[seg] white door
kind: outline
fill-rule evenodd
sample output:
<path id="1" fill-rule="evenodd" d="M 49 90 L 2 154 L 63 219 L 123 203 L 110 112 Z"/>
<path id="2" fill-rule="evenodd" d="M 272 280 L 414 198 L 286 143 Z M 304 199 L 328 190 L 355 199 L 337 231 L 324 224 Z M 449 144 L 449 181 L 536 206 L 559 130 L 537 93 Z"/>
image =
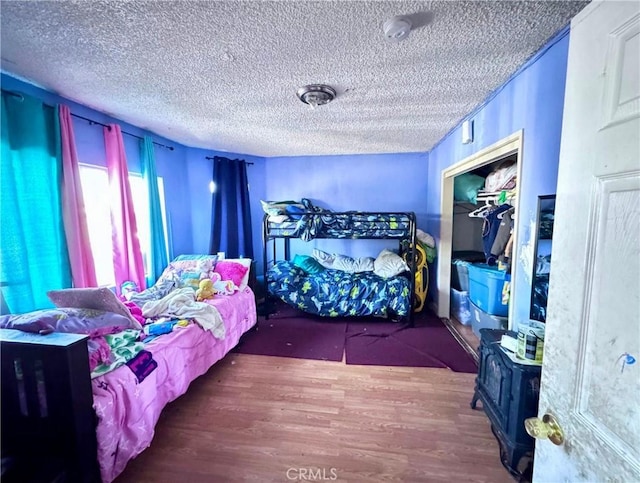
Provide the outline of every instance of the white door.
<path id="1" fill-rule="evenodd" d="M 553 241 L 547 323 L 539 415 L 552 414 L 564 432 L 564 444 L 556 446 L 547 439 L 536 440 L 533 482 L 640 482 L 640 99 L 640 2 L 594 2 L 574 18 L 571 25 L 569 55 Z"/>

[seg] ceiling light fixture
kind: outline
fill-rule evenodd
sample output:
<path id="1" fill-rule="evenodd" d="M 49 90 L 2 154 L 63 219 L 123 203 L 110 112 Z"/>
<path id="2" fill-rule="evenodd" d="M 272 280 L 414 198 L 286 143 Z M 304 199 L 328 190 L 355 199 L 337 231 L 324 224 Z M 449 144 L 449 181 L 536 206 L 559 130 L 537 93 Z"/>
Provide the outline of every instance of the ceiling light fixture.
<path id="1" fill-rule="evenodd" d="M 313 84 L 311 85 L 307 85 L 302 87 L 297 90 L 297 96 L 302 102 L 307 104 L 313 108 L 326 104 L 333 100 L 336 96 L 336 91 L 331 87 L 327 85 L 317 84 Z"/>
<path id="2" fill-rule="evenodd" d="M 401 16 L 396 16 L 384 22 L 383 29 L 385 37 L 388 41 L 397 43 L 404 40 L 408 37 L 412 27 L 412 24 L 409 18 Z"/>

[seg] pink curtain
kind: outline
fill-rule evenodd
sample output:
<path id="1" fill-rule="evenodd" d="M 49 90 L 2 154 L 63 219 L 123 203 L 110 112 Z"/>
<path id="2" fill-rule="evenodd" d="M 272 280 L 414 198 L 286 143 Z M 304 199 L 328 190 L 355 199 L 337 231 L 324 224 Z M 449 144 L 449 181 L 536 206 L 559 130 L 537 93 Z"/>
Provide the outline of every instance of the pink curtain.
<path id="1" fill-rule="evenodd" d="M 74 132 L 69 107 L 59 104 L 60 137 L 62 157 L 62 212 L 74 288 L 97 287 L 97 281 L 87 225 L 84 201 L 79 172 Z"/>
<path id="2" fill-rule="evenodd" d="M 135 282 L 139 290 L 144 290 L 146 286 L 143 260 L 140 246 L 132 197 L 129 182 L 129 178 L 126 157 L 120 127 L 114 123 L 104 128 L 105 145 L 111 202 L 111 217 L 112 229 L 113 257 L 116 281 L 116 290 L 119 295 L 122 282 L 129 281 Z"/>

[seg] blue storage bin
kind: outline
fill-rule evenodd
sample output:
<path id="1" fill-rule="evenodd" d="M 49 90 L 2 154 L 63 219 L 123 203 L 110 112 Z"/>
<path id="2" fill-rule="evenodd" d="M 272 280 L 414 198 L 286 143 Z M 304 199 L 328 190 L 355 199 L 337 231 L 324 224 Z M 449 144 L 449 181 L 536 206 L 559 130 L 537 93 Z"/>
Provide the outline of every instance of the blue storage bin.
<path id="1" fill-rule="evenodd" d="M 469 298 L 479 309 L 491 315 L 508 316 L 508 304 L 502 304 L 502 292 L 505 281 L 510 281 L 510 276 L 504 271 L 498 270 L 497 267 L 493 267 L 486 264 L 468 264 L 469 282 Z"/>
<path id="2" fill-rule="evenodd" d="M 458 321 L 464 325 L 470 325 L 472 320 L 472 315 L 470 309 L 470 302 L 468 296 L 468 292 L 464 291 L 460 291 L 453 288 L 451 290 L 451 313 Z"/>

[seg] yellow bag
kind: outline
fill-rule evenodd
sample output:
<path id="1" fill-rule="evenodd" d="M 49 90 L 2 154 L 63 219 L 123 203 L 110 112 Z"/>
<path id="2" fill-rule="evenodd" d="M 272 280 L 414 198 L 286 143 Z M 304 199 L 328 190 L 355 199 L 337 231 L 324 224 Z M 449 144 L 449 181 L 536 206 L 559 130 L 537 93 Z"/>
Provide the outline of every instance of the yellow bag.
<path id="1" fill-rule="evenodd" d="M 416 257 L 415 264 L 416 268 L 415 277 L 415 298 L 413 312 L 420 312 L 424 307 L 428 290 L 429 276 L 427 261 L 427 257 L 424 249 L 420 244 L 416 244 Z M 411 252 L 411 246 L 404 255 L 405 260 L 406 262 Z"/>

